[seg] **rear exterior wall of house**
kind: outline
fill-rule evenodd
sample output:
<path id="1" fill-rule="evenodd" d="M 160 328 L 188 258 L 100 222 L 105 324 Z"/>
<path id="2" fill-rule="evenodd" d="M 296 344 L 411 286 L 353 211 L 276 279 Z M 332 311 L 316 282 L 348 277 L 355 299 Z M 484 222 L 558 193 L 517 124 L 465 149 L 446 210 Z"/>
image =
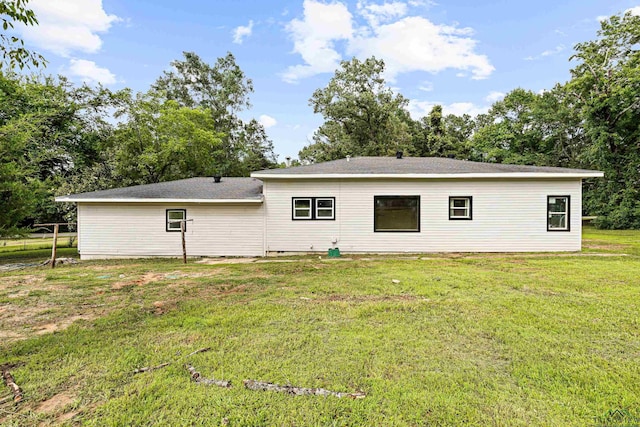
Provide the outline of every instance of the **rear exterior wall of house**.
<path id="1" fill-rule="evenodd" d="M 423 179 L 264 179 L 265 239 L 267 253 L 288 252 L 327 252 L 328 248 L 337 247 L 343 252 L 407 253 L 418 252 L 496 252 L 579 251 L 581 247 L 581 180 L 519 179 L 502 180 L 498 179 L 451 179 L 447 180 Z M 380 196 L 419 196 L 419 231 L 374 231 L 374 200 Z M 295 198 L 314 200 L 334 197 L 334 219 L 294 219 L 293 202 Z M 548 230 L 548 203 L 551 196 L 567 196 L 570 203 L 567 230 Z M 468 198 L 472 214 L 469 220 L 450 219 L 451 198 Z"/>
<path id="2" fill-rule="evenodd" d="M 182 256 L 181 234 L 179 229 L 167 231 L 167 210 L 176 211 L 184 210 L 187 218 L 185 238 L 188 256 L 260 256 L 264 254 L 264 217 L 262 204 L 213 204 L 173 203 L 169 204 L 149 203 L 80 203 L 78 205 L 78 248 L 82 259 L 124 258 L 165 256 L 170 257 Z"/>

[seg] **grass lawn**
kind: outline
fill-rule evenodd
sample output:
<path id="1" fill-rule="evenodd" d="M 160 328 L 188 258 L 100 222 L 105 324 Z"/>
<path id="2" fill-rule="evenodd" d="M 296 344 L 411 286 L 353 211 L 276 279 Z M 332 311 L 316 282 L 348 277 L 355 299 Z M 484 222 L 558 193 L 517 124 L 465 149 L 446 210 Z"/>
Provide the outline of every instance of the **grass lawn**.
<path id="1" fill-rule="evenodd" d="M 640 425 L 640 232 L 608 232 L 586 229 L 583 254 L 459 254 L 418 257 L 355 257 L 351 261 L 309 257 L 277 262 L 182 264 L 177 260 L 94 261 L 51 269 L 43 267 L 0 273 L 0 364 L 12 364 L 11 372 L 24 393 L 24 402 L 0 404 L 0 424 L 8 426 L 85 425 L 94 426 L 153 425 L 307 426 L 419 426 L 428 425 L 531 426 Z M 244 378 L 342 392 L 365 392 L 365 399 L 289 395 L 244 389 Z M 183 363 L 190 362 L 204 377 L 233 381 L 230 389 L 192 383 Z M 133 369 L 171 362 L 166 368 L 133 376 Z M 0 264 L 30 260 L 1 252 Z M 0 383 L 0 400 L 11 393 Z M 186 356 L 201 347 L 211 347 L 210 351 Z"/>

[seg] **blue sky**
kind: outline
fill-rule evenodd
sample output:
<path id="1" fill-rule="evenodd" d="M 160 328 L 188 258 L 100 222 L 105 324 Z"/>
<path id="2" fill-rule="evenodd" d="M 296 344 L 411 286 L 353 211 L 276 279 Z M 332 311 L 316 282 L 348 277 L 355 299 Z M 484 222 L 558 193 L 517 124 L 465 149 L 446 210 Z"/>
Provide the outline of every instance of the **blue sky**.
<path id="1" fill-rule="evenodd" d="M 76 82 L 101 83 L 112 89 L 127 87 L 145 92 L 172 60 L 182 58 L 182 51 L 194 51 L 210 64 L 230 50 L 246 75 L 254 81 L 255 92 L 251 97 L 253 108 L 241 116 L 260 119 L 274 143 L 277 155 L 295 157 L 322 121 L 308 105 L 308 100 L 315 89 L 325 86 L 341 60 L 374 55 L 386 61 L 388 83 L 410 100 L 410 111 L 415 118 L 427 113 L 434 104 L 443 104 L 445 112 L 475 114 L 485 111 L 491 103 L 516 87 L 538 91 L 568 80 L 571 64 L 568 60 L 576 43 L 594 38 L 601 18 L 631 9 L 640 15 L 640 0 L 540 0 L 536 1 L 480 0 L 437 1 L 421 0 L 337 0 L 253 1 L 85 0 L 31 0 L 30 4 L 40 20 L 40 26 L 19 29 L 27 45 L 43 54 L 50 61 L 45 73 L 66 75 Z"/>

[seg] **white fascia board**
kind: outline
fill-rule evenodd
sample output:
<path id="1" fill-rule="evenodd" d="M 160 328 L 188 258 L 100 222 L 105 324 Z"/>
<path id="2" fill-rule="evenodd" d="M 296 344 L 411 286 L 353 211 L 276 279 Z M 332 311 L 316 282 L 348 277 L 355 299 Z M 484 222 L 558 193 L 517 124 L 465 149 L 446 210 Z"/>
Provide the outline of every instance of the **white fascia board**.
<path id="1" fill-rule="evenodd" d="M 538 172 L 522 172 L 500 173 L 474 173 L 458 174 L 454 173 L 448 174 L 270 174 L 252 173 L 251 177 L 262 179 L 378 179 L 382 178 L 387 179 L 575 179 L 580 178 L 603 177 L 605 173 L 598 171 L 590 172 L 568 173 Z"/>
<path id="2" fill-rule="evenodd" d="M 208 204 L 258 204 L 263 203 L 263 199 L 192 199 L 152 198 L 75 198 L 71 196 L 61 196 L 55 198 L 55 202 L 71 202 L 94 203 L 185 203 Z"/>

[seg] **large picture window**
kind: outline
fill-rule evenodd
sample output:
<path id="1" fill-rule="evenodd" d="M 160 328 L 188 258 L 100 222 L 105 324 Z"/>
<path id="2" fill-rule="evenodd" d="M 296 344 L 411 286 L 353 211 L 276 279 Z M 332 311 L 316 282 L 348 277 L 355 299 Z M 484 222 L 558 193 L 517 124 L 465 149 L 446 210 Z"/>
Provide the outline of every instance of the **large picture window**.
<path id="1" fill-rule="evenodd" d="M 570 231 L 570 196 L 548 196 L 547 211 L 547 231 Z"/>
<path id="2" fill-rule="evenodd" d="M 180 232 L 181 230 L 181 222 L 186 220 L 186 209 L 166 209 L 166 231 L 169 232 L 175 231 Z M 186 221 L 185 223 L 185 232 L 186 230 Z"/>
<path id="3" fill-rule="evenodd" d="M 335 197 L 294 197 L 292 200 L 292 220 L 335 220 Z"/>
<path id="4" fill-rule="evenodd" d="M 374 196 L 374 232 L 420 232 L 420 196 Z"/>
<path id="5" fill-rule="evenodd" d="M 465 196 L 463 197 L 449 197 L 449 220 L 472 220 L 472 196 Z"/>

